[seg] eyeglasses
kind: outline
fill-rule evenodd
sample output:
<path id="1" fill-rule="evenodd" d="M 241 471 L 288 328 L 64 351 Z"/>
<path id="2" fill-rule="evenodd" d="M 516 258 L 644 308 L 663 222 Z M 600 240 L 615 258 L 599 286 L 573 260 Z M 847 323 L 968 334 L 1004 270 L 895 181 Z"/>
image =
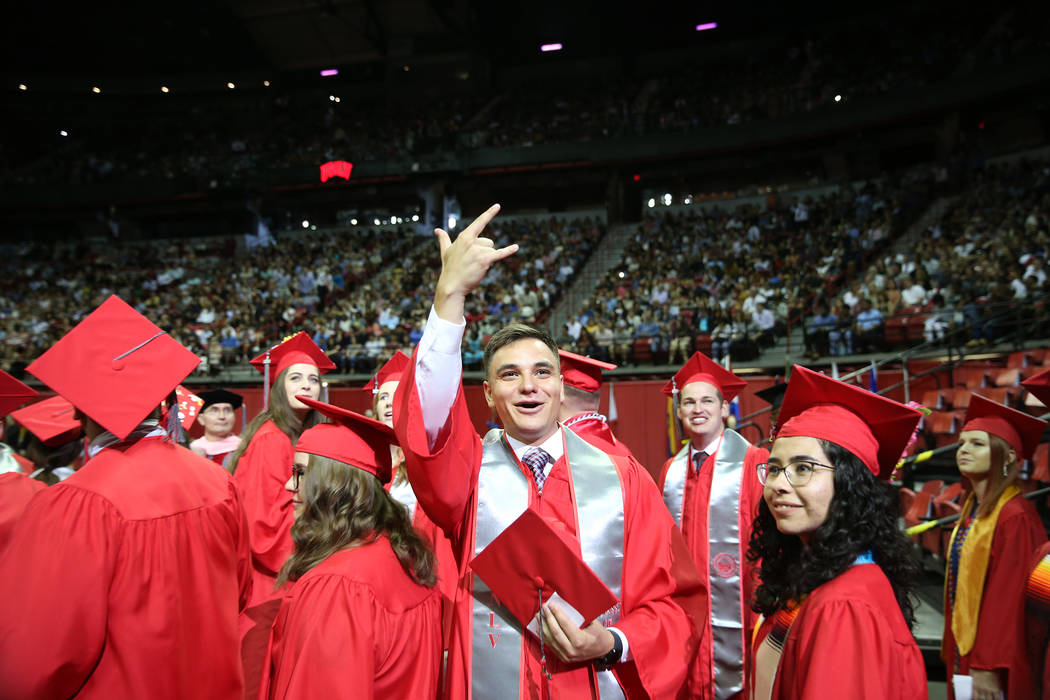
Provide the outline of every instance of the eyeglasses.
<path id="1" fill-rule="evenodd" d="M 292 468 L 293 486 L 295 491 L 298 491 L 300 484 L 301 479 L 305 472 L 305 468 L 299 465 L 293 464 Z"/>
<path id="2" fill-rule="evenodd" d="M 814 462 L 801 460 L 790 463 L 785 467 L 768 463 L 757 464 L 757 473 L 760 483 L 764 485 L 778 476 L 783 474 L 791 486 L 805 486 L 810 480 L 816 469 L 821 468 L 834 471 L 835 467 Z"/>

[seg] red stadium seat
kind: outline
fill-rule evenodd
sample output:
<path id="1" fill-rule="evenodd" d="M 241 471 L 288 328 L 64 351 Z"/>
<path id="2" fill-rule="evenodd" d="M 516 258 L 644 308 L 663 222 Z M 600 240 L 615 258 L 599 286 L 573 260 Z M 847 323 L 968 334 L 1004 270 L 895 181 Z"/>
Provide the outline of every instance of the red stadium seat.
<path id="1" fill-rule="evenodd" d="M 1032 460 L 1032 472 L 1031 479 L 1035 481 L 1044 482 L 1050 482 L 1050 443 L 1045 442 L 1038 445 L 1034 453 Z"/>
<path id="2" fill-rule="evenodd" d="M 953 407 L 958 410 L 965 410 L 969 405 L 972 392 L 970 389 L 964 388 L 957 388 L 954 392 L 952 403 Z"/>
<path id="3" fill-rule="evenodd" d="M 900 513 L 903 514 L 909 511 L 916 497 L 916 492 L 910 489 L 902 487 L 898 491 L 899 499 Z"/>
<path id="4" fill-rule="evenodd" d="M 923 484 L 920 490 L 921 493 L 930 493 L 931 499 L 939 495 L 944 487 L 944 480 L 930 480 Z"/>
<path id="5" fill-rule="evenodd" d="M 649 338 L 636 338 L 632 345 L 632 359 L 636 362 L 642 362 L 650 360 L 652 355 L 651 346 L 651 342 Z"/>
<path id="6" fill-rule="evenodd" d="M 1028 351 L 1017 351 L 1011 353 L 1008 357 L 1006 368 L 1019 368 L 1027 366 L 1029 363 Z"/>
<path id="7" fill-rule="evenodd" d="M 966 369 L 965 372 L 965 386 L 971 390 L 983 387 L 988 386 L 989 371 L 985 369 Z"/>
<path id="8" fill-rule="evenodd" d="M 925 492 L 918 492 L 908 511 L 904 515 L 906 527 L 911 527 L 917 525 L 928 517 L 930 508 L 931 497 L 929 493 Z M 918 536 L 916 536 L 914 541 L 918 542 Z"/>
<path id="9" fill-rule="evenodd" d="M 1013 402 L 1014 391 L 1006 387 L 985 387 L 974 390 L 976 393 L 988 399 L 1004 405 L 1009 405 Z"/>
<path id="10" fill-rule="evenodd" d="M 946 487 L 933 499 L 935 504 L 947 501 L 956 502 L 959 500 L 963 490 L 962 481 L 957 482 L 953 482 Z"/>
<path id="11" fill-rule="evenodd" d="M 938 389 L 925 391 L 922 396 L 922 404 L 928 408 L 935 411 L 944 410 L 952 407 L 951 402 L 953 397 L 954 391 L 950 389 Z"/>
<path id="12" fill-rule="evenodd" d="M 712 346 L 712 337 L 709 335 L 697 335 L 695 338 L 695 350 L 701 352 L 706 355 L 710 355 Z"/>

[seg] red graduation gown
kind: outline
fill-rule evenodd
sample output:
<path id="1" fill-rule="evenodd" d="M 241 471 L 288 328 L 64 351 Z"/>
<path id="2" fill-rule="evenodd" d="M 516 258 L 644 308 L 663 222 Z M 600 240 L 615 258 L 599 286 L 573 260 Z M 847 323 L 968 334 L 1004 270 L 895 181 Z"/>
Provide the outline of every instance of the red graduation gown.
<path id="1" fill-rule="evenodd" d="M 1033 504 L 1018 493 L 1001 508 L 993 537 L 978 620 L 978 629 L 973 649 L 961 659 L 958 674 L 969 674 L 971 668 L 983 670 L 998 670 L 1005 685 L 1003 689 L 1010 700 L 1024 700 L 1036 697 L 1036 692 L 1031 683 L 1031 672 L 1026 651 L 1025 627 L 1023 603 L 1025 586 L 1031 568 L 1033 552 L 1048 538 Z M 951 628 L 951 612 L 946 603 L 944 636 L 945 662 L 951 675 L 956 651 L 955 641 Z M 952 697 L 951 683 L 948 697 Z"/>
<path id="2" fill-rule="evenodd" d="M 771 696 L 771 700 L 823 700 L 827 698 L 848 698 L 852 700 L 925 700 L 928 696 L 925 669 L 921 653 L 901 613 L 891 586 L 881 568 L 874 564 L 859 564 L 814 590 L 804 602 L 788 632 L 778 666 Z M 770 633 L 773 617 L 765 619 L 755 639 L 752 654 Z"/>
<path id="3" fill-rule="evenodd" d="M 290 533 L 294 518 L 293 494 L 284 488 L 290 476 L 294 457 L 294 447 L 288 437 L 271 421 L 266 421 L 256 432 L 238 461 L 234 478 L 240 492 L 248 520 L 252 555 L 253 589 L 252 605 L 260 604 L 274 596 L 274 584 L 277 573 L 294 548 Z"/>
<path id="4" fill-rule="evenodd" d="M 745 652 L 744 669 L 745 679 L 750 665 L 749 637 L 759 618 L 749 604 L 758 581 L 758 564 L 749 562 L 746 557 L 752 526 L 763 488 L 757 477 L 757 466 L 768 459 L 769 451 L 752 445 L 747 450 L 742 471 L 738 517 L 738 525 L 740 536 L 739 558 L 742 574 L 741 606 L 744 637 L 742 648 Z M 716 459 L 713 454 L 706 459 L 698 474 L 687 468 L 680 529 L 699 572 L 711 572 L 709 557 L 708 514 L 711 490 L 711 481 Z M 702 636 L 696 661 L 690 673 L 690 687 L 696 698 L 714 698 L 713 651 L 709 617 L 706 631 Z M 662 494 L 673 457 L 665 462 L 661 470 L 658 486 Z"/>
<path id="5" fill-rule="evenodd" d="M 8 543 L 15 526 L 30 500 L 36 493 L 46 488 L 46 483 L 33 479 L 19 472 L 0 473 L 0 554 L 2 554 Z"/>
<path id="6" fill-rule="evenodd" d="M 374 698 L 425 700 L 436 698 L 442 657 L 441 634 L 441 594 L 435 589 L 416 584 L 402 568 L 385 536 L 368 545 L 338 551 L 310 570 L 292 586 L 283 601 L 272 629 L 267 667 L 270 672 L 269 683 L 264 682 L 258 697 L 262 699 L 316 699 L 370 700 Z"/>
<path id="7" fill-rule="evenodd" d="M 628 698 L 677 698 L 694 656 L 707 590 L 697 573 L 648 473 L 635 460 L 613 457 L 621 469 L 624 493 L 624 553 L 622 583 L 622 616 L 615 626 L 626 635 L 632 660 L 617 666 L 618 676 L 628 684 Z M 415 385 L 413 361 L 395 398 L 395 429 L 406 456 L 409 478 L 426 514 L 448 534 L 458 561 L 459 573 L 443 696 L 457 700 L 470 697 L 471 663 L 485 661 L 471 659 L 472 574 L 466 568 L 473 556 L 477 501 L 477 485 L 482 455 L 481 441 L 472 426 L 461 387 L 435 449 L 430 450 Z M 527 634 L 525 666 L 519 675 L 520 697 L 594 698 L 588 665 L 568 667 L 547 653 L 547 663 L 555 679 L 549 683 L 541 676 L 539 644 Z M 577 537 L 575 498 L 565 457 L 550 468 L 541 499 L 532 488 L 530 507 L 563 531 Z"/>
<path id="8" fill-rule="evenodd" d="M 599 418 L 579 419 L 579 416 L 574 416 L 565 422 L 572 431 L 594 446 L 611 455 L 635 459 L 629 448 L 623 443 L 617 440 L 607 423 Z"/>
<path id="9" fill-rule="evenodd" d="M 0 566 L 0 682 L 3 698 L 83 698 L 128 699 L 240 698 L 243 692 L 237 633 L 238 611 L 247 603 L 251 584 L 247 525 L 237 491 L 227 473 L 209 461 L 159 437 L 148 437 L 131 444 L 103 450 L 70 478 L 41 492 L 27 507 Z"/>

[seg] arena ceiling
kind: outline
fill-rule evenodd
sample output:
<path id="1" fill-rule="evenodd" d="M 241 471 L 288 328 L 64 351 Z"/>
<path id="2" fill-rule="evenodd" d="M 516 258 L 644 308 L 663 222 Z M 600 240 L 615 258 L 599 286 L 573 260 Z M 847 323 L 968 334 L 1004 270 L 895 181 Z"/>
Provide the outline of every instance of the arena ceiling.
<path id="1" fill-rule="evenodd" d="M 539 59 L 539 45 L 548 42 L 565 42 L 565 55 L 593 57 L 719 41 L 759 33 L 802 29 L 816 21 L 872 8 L 871 2 L 845 3 L 809 2 L 795 8 L 770 0 L 731 4 L 656 0 L 642 4 L 625 0 L 533 0 L 526 3 L 485 0 L 177 0 L 127 0 L 121 3 L 108 0 L 88 5 L 70 0 L 55 0 L 49 3 L 8 2 L 3 12 L 5 73 L 50 75 L 184 73 L 224 70 L 264 70 L 291 71 L 374 62 L 393 62 L 455 52 L 479 55 L 497 64 L 519 64 Z M 697 36 L 696 23 L 719 21 L 719 31 Z M 903 9 L 908 3 L 892 0 L 888 4 Z M 895 11 L 884 2 L 881 11 Z"/>

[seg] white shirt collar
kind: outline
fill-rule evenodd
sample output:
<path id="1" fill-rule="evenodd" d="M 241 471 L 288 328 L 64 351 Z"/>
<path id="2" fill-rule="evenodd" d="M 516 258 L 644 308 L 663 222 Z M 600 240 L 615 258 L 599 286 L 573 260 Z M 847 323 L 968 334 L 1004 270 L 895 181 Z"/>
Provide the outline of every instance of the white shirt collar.
<path id="1" fill-rule="evenodd" d="M 564 453 L 564 442 L 561 427 L 559 423 L 559 429 L 544 441 L 538 445 L 529 445 L 505 433 L 508 442 L 519 461 L 526 451 L 532 447 L 539 447 L 545 450 L 552 458 L 552 462 L 547 465 L 543 470 L 548 474 L 554 463 L 561 459 Z"/>
<path id="2" fill-rule="evenodd" d="M 716 454 L 720 446 L 724 433 L 724 428 L 716 438 L 712 440 L 706 445 L 699 449 L 696 447 L 696 443 L 692 441 L 690 443 L 690 460 L 694 454 L 702 451 L 709 455 Z"/>

